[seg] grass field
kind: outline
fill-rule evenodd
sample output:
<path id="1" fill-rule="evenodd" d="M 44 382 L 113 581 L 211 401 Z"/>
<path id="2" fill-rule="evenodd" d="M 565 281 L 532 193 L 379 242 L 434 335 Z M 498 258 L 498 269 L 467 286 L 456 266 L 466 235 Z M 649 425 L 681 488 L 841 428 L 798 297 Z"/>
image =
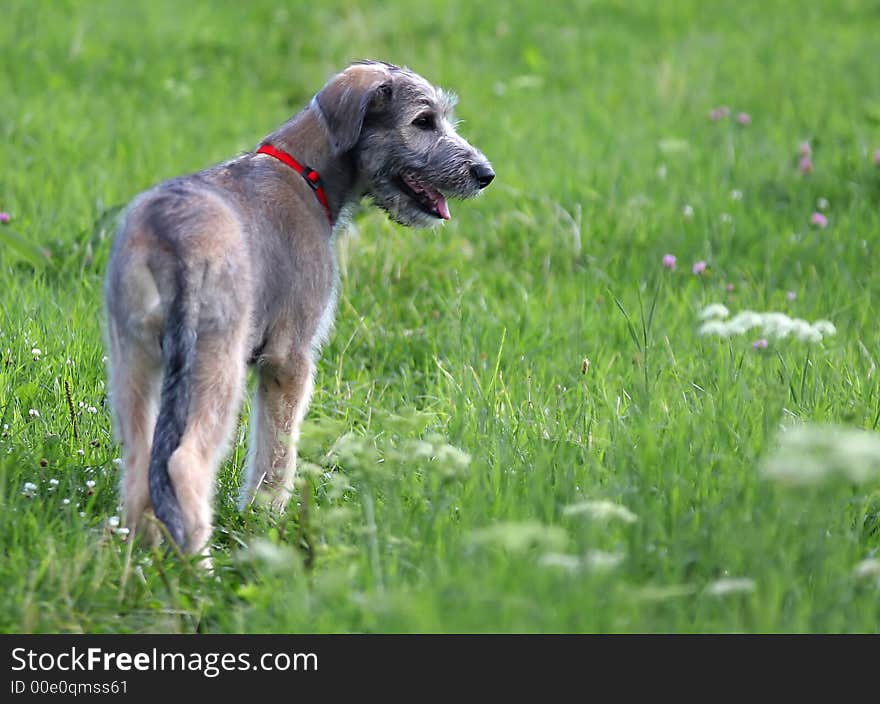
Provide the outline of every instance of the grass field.
<path id="1" fill-rule="evenodd" d="M 0 28 L 0 208 L 10 219 L 0 225 L 0 424 L 0 630 L 7 632 L 507 632 L 877 631 L 880 619 L 880 481 L 878 477 L 880 237 L 880 63 L 877 3 L 849 1 L 435 2 L 322 3 L 4 0 Z M 246 446 L 245 423 L 219 481 L 213 576 L 177 558 L 132 548 L 117 530 L 119 462 L 106 402 L 101 286 L 117 209 L 146 187 L 246 151 L 306 102 L 336 69 L 364 56 L 402 63 L 460 94 L 461 132 L 491 158 L 499 177 L 480 200 L 452 205 L 453 220 L 440 230 L 409 231 L 366 209 L 337 241 L 343 284 L 335 331 L 319 365 L 317 391 L 304 430 L 299 503 L 284 520 L 234 507 Z M 700 312 L 710 303 L 834 324 L 813 342 L 754 328 L 736 336 L 700 335 Z"/>

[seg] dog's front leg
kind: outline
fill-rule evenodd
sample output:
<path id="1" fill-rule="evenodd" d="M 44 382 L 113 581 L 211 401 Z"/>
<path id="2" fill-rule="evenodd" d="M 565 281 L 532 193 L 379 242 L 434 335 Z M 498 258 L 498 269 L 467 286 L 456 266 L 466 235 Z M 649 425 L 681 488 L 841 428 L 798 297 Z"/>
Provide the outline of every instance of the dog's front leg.
<path id="1" fill-rule="evenodd" d="M 268 503 L 274 511 L 283 512 L 293 491 L 296 466 L 296 454 L 300 425 L 307 410 L 314 386 L 314 364 L 309 354 L 299 352 L 281 364 L 265 364 L 260 367 L 256 399 L 252 414 L 249 461 L 241 498 L 241 507 L 247 506 L 256 496 L 258 503 Z"/>

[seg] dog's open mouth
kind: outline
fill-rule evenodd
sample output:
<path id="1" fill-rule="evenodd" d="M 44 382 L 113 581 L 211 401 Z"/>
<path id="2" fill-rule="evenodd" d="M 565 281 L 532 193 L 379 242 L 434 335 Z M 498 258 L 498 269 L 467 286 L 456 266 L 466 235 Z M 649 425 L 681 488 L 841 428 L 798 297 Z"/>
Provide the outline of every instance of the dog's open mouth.
<path id="1" fill-rule="evenodd" d="M 407 195 L 425 212 L 437 218 L 449 220 L 451 216 L 446 199 L 438 190 L 421 181 L 412 173 L 404 173 L 400 175 L 399 181 L 403 192 Z"/>

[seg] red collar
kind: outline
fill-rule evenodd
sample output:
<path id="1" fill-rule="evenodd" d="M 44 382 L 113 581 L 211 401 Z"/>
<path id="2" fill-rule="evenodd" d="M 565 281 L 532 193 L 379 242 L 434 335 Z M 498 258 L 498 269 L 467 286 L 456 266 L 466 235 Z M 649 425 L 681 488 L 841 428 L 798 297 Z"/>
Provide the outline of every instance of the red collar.
<path id="1" fill-rule="evenodd" d="M 284 163 L 302 176 L 312 189 L 316 197 L 324 209 L 331 225 L 333 225 L 333 218 L 329 203 L 318 172 L 308 167 L 301 164 L 292 157 L 289 153 L 278 149 L 269 144 L 263 144 L 258 148 L 257 153 L 267 154 L 275 158 Z"/>

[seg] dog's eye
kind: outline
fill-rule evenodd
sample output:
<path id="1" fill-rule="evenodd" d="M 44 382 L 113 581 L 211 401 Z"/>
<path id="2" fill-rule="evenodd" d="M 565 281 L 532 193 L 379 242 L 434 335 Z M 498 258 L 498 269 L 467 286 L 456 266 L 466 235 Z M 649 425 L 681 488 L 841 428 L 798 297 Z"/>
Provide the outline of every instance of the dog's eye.
<path id="1" fill-rule="evenodd" d="M 420 115 L 413 120 L 412 125 L 423 130 L 431 130 L 435 129 L 435 120 L 433 115 L 428 113 Z"/>

